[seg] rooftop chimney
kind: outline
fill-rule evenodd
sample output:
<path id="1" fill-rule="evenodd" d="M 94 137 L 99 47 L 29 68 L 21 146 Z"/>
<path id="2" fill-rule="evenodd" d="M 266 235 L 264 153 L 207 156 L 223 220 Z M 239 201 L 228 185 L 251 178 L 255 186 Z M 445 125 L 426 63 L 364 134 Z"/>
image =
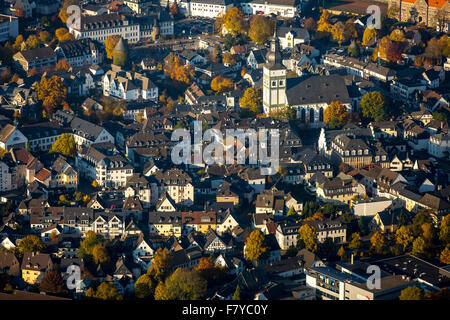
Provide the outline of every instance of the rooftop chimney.
<path id="1" fill-rule="evenodd" d="M 350 263 L 352 266 L 354 262 L 354 255 L 352 251 Z"/>

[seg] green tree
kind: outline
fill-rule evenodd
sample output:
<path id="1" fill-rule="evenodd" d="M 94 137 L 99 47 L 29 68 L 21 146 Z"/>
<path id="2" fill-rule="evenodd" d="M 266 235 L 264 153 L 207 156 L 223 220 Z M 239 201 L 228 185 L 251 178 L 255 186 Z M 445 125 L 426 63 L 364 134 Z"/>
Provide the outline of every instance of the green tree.
<path id="1" fill-rule="evenodd" d="M 411 244 L 414 239 L 412 233 L 409 226 L 402 226 L 396 231 L 395 236 L 395 242 L 398 244 L 403 246 L 403 250 L 405 251 L 407 247 Z"/>
<path id="2" fill-rule="evenodd" d="M 303 224 L 299 229 L 299 232 L 300 238 L 304 241 L 306 249 L 313 252 L 316 252 L 318 248 L 317 239 L 317 234 L 314 228 L 307 224 Z"/>
<path id="3" fill-rule="evenodd" d="M 45 246 L 42 241 L 40 237 L 33 235 L 29 235 L 20 240 L 20 241 L 18 245 L 19 252 L 23 253 L 28 252 L 42 252 L 45 248 Z"/>
<path id="4" fill-rule="evenodd" d="M 186 270 L 178 268 L 175 272 L 162 283 L 162 281 L 157 287 L 155 293 L 155 300 L 198 300 L 202 298 L 206 292 L 207 286 L 207 281 L 202 278 L 196 271 Z"/>
<path id="5" fill-rule="evenodd" d="M 53 153 L 60 153 L 66 156 L 74 158 L 75 157 L 76 149 L 75 141 L 73 136 L 69 133 L 64 133 L 59 137 L 58 137 L 56 141 L 52 144 L 52 149 L 48 152 Z"/>
<path id="6" fill-rule="evenodd" d="M 157 285 L 157 281 L 154 278 L 147 274 L 142 274 L 137 280 L 134 286 L 135 290 L 135 296 L 140 299 L 146 299 L 152 297 L 153 297 Z"/>
<path id="7" fill-rule="evenodd" d="M 360 104 L 363 116 L 367 118 L 372 119 L 376 121 L 384 121 L 389 119 L 388 103 L 386 97 L 381 93 L 376 91 L 372 91 L 365 94 L 362 98 Z"/>
<path id="8" fill-rule="evenodd" d="M 96 233 L 92 231 L 88 231 L 84 240 L 80 242 L 80 247 L 78 253 L 78 257 L 85 260 L 92 260 L 93 250 L 95 246 L 100 244 L 101 246 L 104 242 L 104 238 L 101 235 Z"/>
<path id="9" fill-rule="evenodd" d="M 253 230 L 246 240 L 245 245 L 245 255 L 248 260 L 255 262 L 266 257 L 268 253 L 268 247 L 265 241 L 265 238 L 262 232 L 258 230 Z"/>
<path id="10" fill-rule="evenodd" d="M 445 123 L 448 121 L 448 118 L 446 114 L 442 112 L 436 111 L 435 111 L 431 114 L 433 115 L 433 119 L 439 121 L 441 121 Z"/>
<path id="11" fill-rule="evenodd" d="M 420 257 L 424 255 L 426 252 L 427 247 L 426 242 L 423 238 L 424 237 L 419 237 L 414 240 L 412 250 L 412 254 Z"/>
<path id="12" fill-rule="evenodd" d="M 232 300 L 241 300 L 240 288 L 239 284 L 238 284 L 232 298 Z"/>
<path id="13" fill-rule="evenodd" d="M 400 296 L 399 295 L 399 300 L 421 300 L 424 298 L 424 294 L 422 290 L 418 287 L 414 286 L 410 286 L 402 290 Z"/>

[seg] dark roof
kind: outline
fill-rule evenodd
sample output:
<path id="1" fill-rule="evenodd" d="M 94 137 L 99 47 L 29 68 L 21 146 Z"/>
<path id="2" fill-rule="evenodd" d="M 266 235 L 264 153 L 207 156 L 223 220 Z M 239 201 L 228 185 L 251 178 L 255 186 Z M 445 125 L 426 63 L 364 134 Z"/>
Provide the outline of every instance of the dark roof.
<path id="1" fill-rule="evenodd" d="M 339 101 L 342 103 L 350 103 L 350 99 L 348 91 L 343 78 L 338 75 L 330 75 L 326 76 L 318 75 L 308 77 L 294 78 L 287 79 L 287 98 L 290 106 L 319 103 L 325 103 L 329 104 L 334 101 Z"/>

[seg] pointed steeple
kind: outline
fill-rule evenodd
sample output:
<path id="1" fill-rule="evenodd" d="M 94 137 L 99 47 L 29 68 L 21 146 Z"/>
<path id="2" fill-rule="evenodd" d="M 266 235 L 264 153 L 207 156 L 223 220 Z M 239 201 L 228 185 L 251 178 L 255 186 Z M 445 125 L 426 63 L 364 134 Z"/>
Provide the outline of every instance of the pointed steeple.
<path id="1" fill-rule="evenodd" d="M 282 59 L 280 46 L 280 42 L 277 36 L 276 31 L 276 25 L 275 23 L 274 33 L 273 37 L 271 41 L 270 48 L 266 56 L 266 67 L 273 70 L 274 69 L 286 69 L 282 63 Z"/>

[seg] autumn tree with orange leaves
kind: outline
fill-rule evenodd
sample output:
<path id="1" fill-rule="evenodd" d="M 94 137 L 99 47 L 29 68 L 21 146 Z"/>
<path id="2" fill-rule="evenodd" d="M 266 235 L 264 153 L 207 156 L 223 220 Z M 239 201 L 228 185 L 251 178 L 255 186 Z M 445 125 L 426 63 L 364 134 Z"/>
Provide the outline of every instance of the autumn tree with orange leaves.
<path id="1" fill-rule="evenodd" d="M 38 99 L 41 101 L 44 108 L 47 113 L 51 114 L 56 106 L 61 105 L 66 98 L 67 94 L 67 89 L 64 85 L 63 81 L 60 77 L 56 76 L 52 76 L 51 78 L 42 77 L 40 82 L 37 87 Z"/>
<path id="2" fill-rule="evenodd" d="M 343 126 L 346 122 L 348 118 L 347 108 L 338 101 L 334 101 L 330 103 L 330 105 L 325 109 L 324 114 L 324 121 L 331 129 Z"/>
<path id="3" fill-rule="evenodd" d="M 164 68 L 164 72 L 165 76 L 170 78 L 175 84 L 183 86 L 190 85 L 195 75 L 195 73 L 192 67 L 188 65 L 185 65 L 183 61 L 179 57 L 172 52 L 167 59 Z"/>

